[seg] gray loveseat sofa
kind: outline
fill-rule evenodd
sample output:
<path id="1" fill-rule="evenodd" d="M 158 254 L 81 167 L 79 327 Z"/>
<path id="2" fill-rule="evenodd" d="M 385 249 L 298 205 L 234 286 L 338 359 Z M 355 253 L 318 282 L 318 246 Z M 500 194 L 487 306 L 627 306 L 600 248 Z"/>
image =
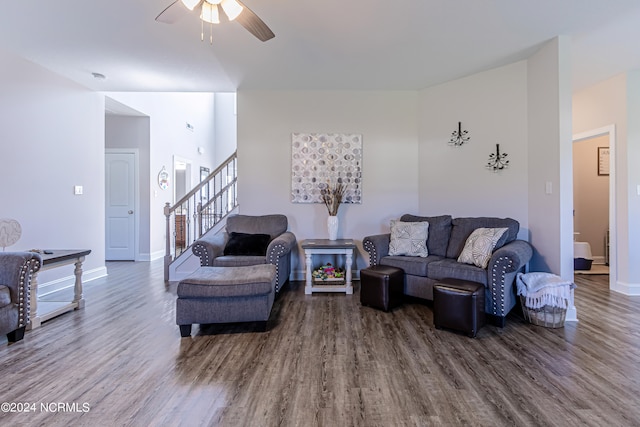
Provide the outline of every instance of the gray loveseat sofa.
<path id="1" fill-rule="evenodd" d="M 482 283 L 485 287 L 485 313 L 499 326 L 504 326 L 506 316 L 516 304 L 515 282 L 516 274 L 523 271 L 533 254 L 532 246 L 524 240 L 516 240 L 520 225 L 515 219 L 486 217 L 474 218 L 453 218 L 449 215 L 426 217 L 405 214 L 399 219 L 404 222 L 428 222 L 427 257 L 409 256 L 389 256 L 390 233 L 368 236 L 363 239 L 363 247 L 368 252 L 370 265 L 386 265 L 402 269 L 405 273 L 404 294 L 428 300 L 433 300 L 433 285 L 439 280 L 447 278 L 461 279 Z M 461 263 L 457 261 L 469 236 L 476 228 L 508 228 L 496 245 L 486 269 L 471 264 Z"/>
<path id="2" fill-rule="evenodd" d="M 234 267 L 264 264 L 272 264 L 276 266 L 276 278 L 275 291 L 278 292 L 289 278 L 291 270 L 291 252 L 296 245 L 296 236 L 288 230 L 288 218 L 284 215 L 276 214 L 257 216 L 233 214 L 227 218 L 225 232 L 203 236 L 192 245 L 192 252 L 199 257 L 201 266 Z M 230 242 L 233 243 L 232 238 L 236 240 L 232 249 Z"/>

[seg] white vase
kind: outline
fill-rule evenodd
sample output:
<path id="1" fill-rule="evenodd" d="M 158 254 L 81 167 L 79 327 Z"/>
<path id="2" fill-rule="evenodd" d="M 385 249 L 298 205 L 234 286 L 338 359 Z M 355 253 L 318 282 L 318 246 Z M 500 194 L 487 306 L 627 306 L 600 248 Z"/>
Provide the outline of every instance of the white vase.
<path id="1" fill-rule="evenodd" d="M 329 240 L 335 240 L 337 239 L 338 229 L 338 217 L 336 216 L 329 216 L 327 220 L 327 224 L 329 236 Z"/>

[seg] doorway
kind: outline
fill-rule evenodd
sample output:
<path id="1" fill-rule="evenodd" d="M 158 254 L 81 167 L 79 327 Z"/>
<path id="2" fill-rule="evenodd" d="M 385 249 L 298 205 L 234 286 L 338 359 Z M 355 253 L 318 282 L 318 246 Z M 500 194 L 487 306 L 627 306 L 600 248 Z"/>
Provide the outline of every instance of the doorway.
<path id="1" fill-rule="evenodd" d="M 138 221 L 137 196 L 137 152 L 133 150 L 129 151 L 111 150 L 107 149 L 105 156 L 105 259 L 109 261 L 135 261 L 135 251 L 136 232 Z"/>
<path id="2" fill-rule="evenodd" d="M 191 171 L 191 161 L 174 155 L 174 205 L 192 189 Z"/>
<path id="3" fill-rule="evenodd" d="M 615 129 L 614 125 L 601 128 L 573 135 L 574 189 L 574 231 L 579 233 L 574 240 L 580 241 L 580 246 L 573 245 L 581 250 L 575 252 L 577 257 L 583 254 L 585 249 L 591 249 L 593 262 L 590 273 L 605 273 L 603 265 L 608 265 L 610 288 L 616 283 L 617 270 L 616 253 L 616 226 L 615 222 L 616 204 L 615 181 Z"/>

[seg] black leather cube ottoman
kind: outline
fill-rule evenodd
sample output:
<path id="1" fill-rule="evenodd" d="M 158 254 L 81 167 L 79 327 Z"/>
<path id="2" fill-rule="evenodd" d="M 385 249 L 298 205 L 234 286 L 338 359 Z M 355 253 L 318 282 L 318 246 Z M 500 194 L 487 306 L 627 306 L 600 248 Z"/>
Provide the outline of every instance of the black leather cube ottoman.
<path id="1" fill-rule="evenodd" d="M 457 279 L 443 279 L 434 284 L 433 297 L 434 326 L 438 329 L 446 328 L 465 333 L 471 337 L 475 337 L 478 331 L 485 324 L 485 287 L 480 283 Z"/>
<path id="2" fill-rule="evenodd" d="M 404 270 L 389 266 L 376 265 L 360 270 L 360 301 L 363 306 L 368 306 L 387 311 L 401 304 L 402 304 L 404 289 Z"/>

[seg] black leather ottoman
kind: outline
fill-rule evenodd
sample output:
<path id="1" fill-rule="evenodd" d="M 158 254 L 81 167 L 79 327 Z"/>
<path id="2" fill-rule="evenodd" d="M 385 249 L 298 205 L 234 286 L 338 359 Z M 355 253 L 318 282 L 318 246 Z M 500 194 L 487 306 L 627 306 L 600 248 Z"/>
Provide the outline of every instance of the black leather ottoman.
<path id="1" fill-rule="evenodd" d="M 404 270 L 389 266 L 376 265 L 360 270 L 360 301 L 363 306 L 368 306 L 387 311 L 397 306 L 402 304 L 404 289 Z"/>
<path id="2" fill-rule="evenodd" d="M 480 283 L 457 279 L 443 279 L 434 284 L 433 300 L 434 326 L 438 329 L 446 328 L 465 333 L 470 337 L 475 337 L 478 331 L 485 324 L 485 287 Z"/>

